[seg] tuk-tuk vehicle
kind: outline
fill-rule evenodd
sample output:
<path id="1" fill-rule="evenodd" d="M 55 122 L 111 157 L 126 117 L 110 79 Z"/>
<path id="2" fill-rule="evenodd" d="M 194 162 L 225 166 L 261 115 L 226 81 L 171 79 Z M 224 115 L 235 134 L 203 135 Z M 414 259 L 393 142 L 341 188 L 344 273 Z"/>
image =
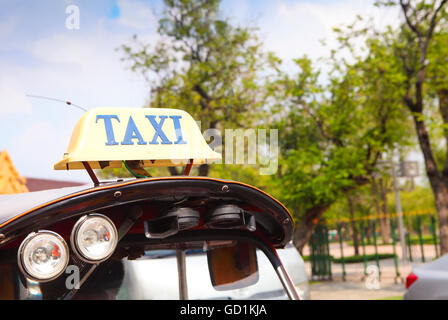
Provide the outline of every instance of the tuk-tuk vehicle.
<path id="1" fill-rule="evenodd" d="M 282 248 L 291 240 L 294 223 L 288 211 L 280 202 L 261 190 L 241 182 L 189 175 L 192 166 L 209 163 L 222 157 L 208 146 L 193 118 L 183 110 L 156 108 L 96 108 L 85 113 L 75 126 L 68 148 L 61 161 L 53 165 L 56 170 L 86 170 L 93 181 L 93 185 L 0 196 L 0 299 L 100 299 L 167 298 L 166 290 L 178 290 L 179 299 L 207 299 L 212 297 L 194 291 L 199 280 L 226 298 L 231 296 L 225 292 L 239 293 L 261 281 L 257 262 L 259 258 L 268 259 L 286 298 L 300 299 L 296 289 L 276 252 L 276 248 Z M 135 178 L 100 182 L 93 169 L 121 168 L 123 163 Z M 183 176 L 151 177 L 145 169 L 153 166 L 184 166 Z M 205 268 L 200 279 L 187 279 L 186 269 L 191 268 Z M 198 252 L 206 254 L 207 265 L 190 263 L 188 259 Z M 164 278 L 164 272 L 170 268 L 177 268 L 178 279 Z M 175 252 L 174 266 L 163 259 L 166 251 Z M 151 279 L 167 285 L 151 286 Z"/>

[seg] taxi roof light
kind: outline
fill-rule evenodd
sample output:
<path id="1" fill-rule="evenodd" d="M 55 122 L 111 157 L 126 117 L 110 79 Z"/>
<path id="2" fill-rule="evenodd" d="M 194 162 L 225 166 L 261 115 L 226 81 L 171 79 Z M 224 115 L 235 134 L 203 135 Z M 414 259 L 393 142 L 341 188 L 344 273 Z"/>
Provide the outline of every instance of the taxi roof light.
<path id="1" fill-rule="evenodd" d="M 62 170 L 85 169 L 83 162 L 88 163 L 92 169 L 121 168 L 123 161 L 139 161 L 143 167 L 187 165 L 191 160 L 194 165 L 199 165 L 221 159 L 221 155 L 213 151 L 206 142 L 193 118 L 186 112 L 178 109 L 156 108 L 94 108 L 85 113 L 76 124 L 67 150 L 64 154 L 63 159 L 54 165 L 55 170 Z"/>

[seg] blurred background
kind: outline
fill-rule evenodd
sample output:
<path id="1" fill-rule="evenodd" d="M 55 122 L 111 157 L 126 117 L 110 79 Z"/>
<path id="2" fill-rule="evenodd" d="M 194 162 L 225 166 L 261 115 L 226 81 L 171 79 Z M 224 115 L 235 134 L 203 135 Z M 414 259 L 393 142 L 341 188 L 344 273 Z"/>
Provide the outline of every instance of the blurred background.
<path id="1" fill-rule="evenodd" d="M 283 201 L 296 219 L 295 245 L 307 262 L 309 275 L 317 295 L 330 291 L 327 280 L 346 290 L 372 290 L 365 287 L 369 264 L 376 265 L 382 286 L 389 288 L 378 297 L 401 295 L 404 290 L 404 279 L 414 264 L 428 262 L 448 252 L 448 15 L 446 1 L 254 0 L 179 0 L 17 1 L 0 0 L 0 193 L 26 192 L 89 183 L 86 172 L 53 171 L 53 164 L 60 160 L 67 147 L 73 127 L 84 111 L 96 107 L 163 107 L 184 109 L 201 123 L 201 129 L 278 129 L 278 167 L 271 175 L 260 175 L 261 164 L 217 164 L 197 169 L 193 173 L 243 181 L 261 188 Z M 122 170 L 101 173 L 103 177 L 126 176 Z M 357 284 L 352 289 L 343 286 L 351 279 Z M 169 169 L 158 174 L 174 174 L 177 170 Z"/>

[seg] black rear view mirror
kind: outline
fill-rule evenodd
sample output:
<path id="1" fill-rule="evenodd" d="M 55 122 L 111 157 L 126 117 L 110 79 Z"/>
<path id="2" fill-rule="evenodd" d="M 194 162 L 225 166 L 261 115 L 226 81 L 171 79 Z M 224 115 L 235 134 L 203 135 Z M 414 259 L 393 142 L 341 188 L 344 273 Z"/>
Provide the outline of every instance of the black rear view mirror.
<path id="1" fill-rule="evenodd" d="M 214 288 L 219 291 L 224 290 L 240 289 L 255 284 L 259 279 L 257 259 L 255 246 L 250 243 L 244 242 L 238 242 L 234 246 L 215 248 L 208 251 L 207 254 L 208 265 L 211 281 Z"/>

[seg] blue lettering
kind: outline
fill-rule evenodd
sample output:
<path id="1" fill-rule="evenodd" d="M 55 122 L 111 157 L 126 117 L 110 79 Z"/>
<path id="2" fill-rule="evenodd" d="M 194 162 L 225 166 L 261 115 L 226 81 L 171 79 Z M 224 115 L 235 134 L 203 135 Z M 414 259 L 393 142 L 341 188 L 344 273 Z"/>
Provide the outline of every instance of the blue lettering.
<path id="1" fill-rule="evenodd" d="M 152 140 L 149 144 L 158 144 L 157 139 L 159 136 L 163 142 L 160 143 L 165 144 L 172 144 L 172 143 L 166 136 L 162 129 L 163 124 L 167 116 L 159 116 L 160 120 L 158 124 L 157 122 L 154 115 L 148 115 L 145 117 L 147 117 L 155 130 L 155 132 L 154 136 Z"/>
<path id="2" fill-rule="evenodd" d="M 118 144 L 115 140 L 114 133 L 111 121 L 111 119 L 116 119 L 119 123 L 120 121 L 117 115 L 97 115 L 96 120 L 96 124 L 98 121 L 98 119 L 103 119 L 104 121 L 107 138 L 108 141 L 104 144 L 107 145 L 118 145 Z"/>
<path id="3" fill-rule="evenodd" d="M 176 134 L 177 140 L 174 144 L 186 144 L 187 142 L 183 140 L 182 132 L 180 124 L 180 120 L 178 120 L 182 118 L 182 116 L 170 116 L 171 119 L 173 119 L 174 126 Z"/>
<path id="4" fill-rule="evenodd" d="M 132 116 L 130 116 L 127 127 L 124 139 L 121 143 L 123 145 L 134 145 L 134 142 L 131 140 L 135 138 L 138 139 L 138 145 L 145 145 L 147 144 L 143 139 L 134 122 Z"/>

